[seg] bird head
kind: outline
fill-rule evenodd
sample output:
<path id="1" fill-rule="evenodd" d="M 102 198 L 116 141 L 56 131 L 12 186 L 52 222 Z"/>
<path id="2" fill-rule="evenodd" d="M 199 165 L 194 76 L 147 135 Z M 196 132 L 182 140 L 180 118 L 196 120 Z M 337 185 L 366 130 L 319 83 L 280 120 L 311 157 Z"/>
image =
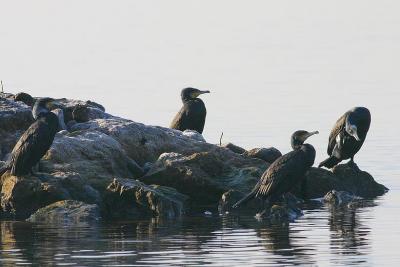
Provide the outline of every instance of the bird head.
<path id="1" fill-rule="evenodd" d="M 36 120 L 41 113 L 47 113 L 54 109 L 61 107 L 59 106 L 55 99 L 47 97 L 44 98 L 41 98 L 36 101 L 32 111 L 32 114 L 35 120 Z"/>
<path id="2" fill-rule="evenodd" d="M 311 136 L 320 133 L 317 131 L 310 132 L 303 130 L 299 130 L 295 132 L 294 132 L 291 137 L 291 145 L 293 149 L 297 149 L 302 146 L 305 141 Z"/>
<path id="3" fill-rule="evenodd" d="M 181 91 L 181 97 L 183 102 L 195 99 L 196 98 L 200 95 L 202 94 L 211 93 L 208 90 L 204 91 L 194 88 L 188 87 L 190 88 L 186 88 Z"/>
<path id="4" fill-rule="evenodd" d="M 345 129 L 348 134 L 353 137 L 358 141 L 360 141 L 361 140 L 358 135 L 357 126 L 354 121 L 354 119 L 351 113 L 346 117 Z"/>

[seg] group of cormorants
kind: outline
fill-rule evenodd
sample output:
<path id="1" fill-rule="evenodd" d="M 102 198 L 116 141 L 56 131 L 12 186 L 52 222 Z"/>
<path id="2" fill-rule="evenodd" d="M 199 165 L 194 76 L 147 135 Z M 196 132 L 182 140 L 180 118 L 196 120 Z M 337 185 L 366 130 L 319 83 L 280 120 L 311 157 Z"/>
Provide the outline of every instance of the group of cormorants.
<path id="1" fill-rule="evenodd" d="M 255 197 L 271 201 L 277 200 L 289 193 L 304 179 L 307 172 L 314 164 L 316 152 L 312 145 L 303 143 L 310 137 L 318 133 L 318 131 L 311 132 L 300 130 L 291 135 L 291 145 L 293 150 L 274 161 L 264 173 L 255 187 L 247 196 L 233 206 L 237 207 Z M 35 121 L 23 134 L 13 149 L 9 160 L 0 172 L 2 174 L 7 171 L 18 176 L 33 173 L 32 168 L 37 164 L 51 146 L 58 129 L 58 117 L 51 111 L 56 105 L 55 100 L 51 98 L 41 98 L 36 101 L 32 111 Z M 371 117 L 368 109 L 364 107 L 355 107 L 341 116 L 335 124 L 329 137 L 328 150 L 329 158 L 320 163 L 319 167 L 332 168 L 343 160 L 349 159 L 352 167 L 358 170 L 353 157 L 360 149 L 365 139 L 370 126 Z M 206 116 L 206 108 L 202 100 L 197 96 L 211 91 L 203 91 L 193 88 L 184 88 L 181 93 L 183 106 L 173 120 L 169 128 L 181 130 L 194 130 L 200 133 L 203 132 Z"/>
<path id="2" fill-rule="evenodd" d="M 318 131 L 311 132 L 300 130 L 292 134 L 291 141 L 292 151 L 276 159 L 263 174 L 253 190 L 245 197 L 233 206 L 235 208 L 255 197 L 271 201 L 277 200 L 294 189 L 297 185 L 303 181 L 308 170 L 313 166 L 316 155 L 316 151 L 312 145 L 304 143 L 309 137 L 318 133 Z M 343 160 L 350 159 L 350 166 L 358 171 L 358 167 L 354 162 L 354 156 L 360 149 L 365 140 L 368 131 L 370 126 L 371 118 L 369 110 L 364 107 L 355 107 L 347 112 L 338 119 L 333 128 L 329 137 L 328 149 L 327 150 L 329 158 L 320 163 L 318 167 L 325 167 L 331 169 Z M 174 119 L 170 127 L 181 131 L 188 130 L 195 130 L 202 134 L 206 116 L 206 109 L 202 100 L 197 97 L 201 94 L 210 92 L 191 88 L 184 88 L 181 93 L 183 106 Z"/>

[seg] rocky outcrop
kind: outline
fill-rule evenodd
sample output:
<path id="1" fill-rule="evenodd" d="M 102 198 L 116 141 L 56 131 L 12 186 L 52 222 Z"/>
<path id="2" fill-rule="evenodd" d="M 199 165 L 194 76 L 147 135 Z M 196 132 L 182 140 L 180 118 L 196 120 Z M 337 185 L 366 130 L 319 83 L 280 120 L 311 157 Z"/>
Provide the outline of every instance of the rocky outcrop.
<path id="1" fill-rule="evenodd" d="M 260 176 L 280 154 L 278 150 L 271 148 L 255 149 L 248 151 L 233 145 L 219 146 L 207 143 L 199 133 L 191 131 L 182 132 L 157 126 L 149 126 L 107 114 L 102 106 L 94 102 L 58 99 L 61 106 L 58 113 L 63 115 L 67 130 L 60 131 L 56 136 L 52 146 L 40 162 L 37 176 L 15 177 L 5 173 L 0 181 L 1 193 L 1 208 L 3 215 L 26 219 L 37 210 L 58 201 L 72 200 L 98 206 L 103 218 L 136 218 L 151 216 L 174 217 L 194 209 L 216 208 L 220 201 L 224 210 L 249 192 L 259 180 Z M 383 194 L 388 190 L 376 182 L 369 173 L 355 171 L 346 165 L 339 165 L 331 171 L 313 168 L 307 176 L 305 186 L 294 192 L 300 198 L 321 198 L 331 190 L 346 191 L 367 198 Z M 30 108 L 21 102 L 15 102 L 13 95 L 0 99 L 0 117 L 1 159 L 5 160 L 19 137 L 33 121 Z M 66 211 L 75 207 L 71 202 L 63 202 L 44 210 L 51 212 L 59 205 L 64 207 L 63 214 L 72 214 Z M 272 214 L 280 214 L 277 207 Z M 254 203 L 254 210 L 257 210 L 258 203 Z M 0 162 L 0 167 L 5 163 Z"/>
<path id="2" fill-rule="evenodd" d="M 38 210 L 26 220 L 35 223 L 57 223 L 66 224 L 89 223 L 100 221 L 101 218 L 99 206 L 95 204 L 88 204 L 83 202 L 72 200 L 68 200 L 64 201 L 59 201 Z"/>

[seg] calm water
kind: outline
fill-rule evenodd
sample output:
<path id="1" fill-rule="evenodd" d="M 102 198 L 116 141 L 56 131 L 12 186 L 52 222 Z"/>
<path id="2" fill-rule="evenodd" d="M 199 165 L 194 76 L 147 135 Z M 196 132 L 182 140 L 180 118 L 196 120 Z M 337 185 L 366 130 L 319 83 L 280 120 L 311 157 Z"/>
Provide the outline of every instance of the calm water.
<path id="1" fill-rule="evenodd" d="M 212 217 L 198 216 L 172 221 L 119 222 L 99 225 L 64 226 L 38 225 L 21 222 L 1 222 L 1 240 L 0 265 L 12 266 L 16 264 L 97 266 L 172 265 L 248 265 L 275 266 L 298 265 L 321 266 L 399 266 L 400 258 L 396 241 L 400 238 L 398 223 L 400 219 L 400 150 L 398 118 L 399 113 L 400 21 L 398 1 L 273 1 L 200 1 L 122 1 L 102 3 L 96 1 L 44 1 L 20 4 L 11 2 L 1 4 L 0 27 L 0 79 L 4 80 L 6 91 L 15 92 L 23 90 L 35 95 L 89 99 L 103 103 L 111 113 L 149 124 L 167 126 L 180 106 L 179 90 L 188 85 L 211 90 L 212 94 L 203 97 L 209 110 L 204 137 L 210 142 L 217 142 L 223 130 L 224 139 L 245 147 L 274 146 L 285 152 L 289 150 L 289 136 L 296 129 L 319 130 L 321 135 L 309 139 L 318 151 L 317 162 L 325 158 L 327 137 L 334 122 L 343 112 L 358 104 L 371 108 L 373 122 L 366 143 L 356 158 L 360 168 L 369 172 L 391 190 L 385 196 L 375 199 L 370 206 L 353 210 L 329 210 L 326 206 L 307 208 L 303 217 L 290 225 L 276 226 L 257 221 L 250 215 L 220 217 L 216 214 Z"/>

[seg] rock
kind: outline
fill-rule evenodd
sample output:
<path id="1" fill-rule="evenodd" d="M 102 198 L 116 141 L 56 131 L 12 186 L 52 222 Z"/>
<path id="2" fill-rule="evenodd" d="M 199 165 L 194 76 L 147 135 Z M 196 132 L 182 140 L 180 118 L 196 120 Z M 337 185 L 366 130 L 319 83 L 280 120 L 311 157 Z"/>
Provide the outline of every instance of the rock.
<path id="1" fill-rule="evenodd" d="M 299 187 L 295 192 L 297 196 L 308 199 L 322 198 L 331 190 L 351 192 L 353 194 L 365 198 L 373 198 L 382 195 L 387 192 L 388 189 L 384 186 L 376 182 L 370 174 L 364 171 L 356 172 L 347 164 L 340 164 L 335 167 L 332 172 L 321 168 L 311 168 L 306 177 L 306 184 L 304 192 Z"/>
<path id="2" fill-rule="evenodd" d="M 278 149 L 271 147 L 269 148 L 255 148 L 248 151 L 244 152 L 244 156 L 245 155 L 249 157 L 261 159 L 271 164 L 272 163 L 277 159 L 282 156 L 282 154 Z"/>
<path id="3" fill-rule="evenodd" d="M 87 106 L 83 105 L 78 105 L 74 107 L 72 114 L 73 120 L 74 120 L 79 123 L 85 122 L 89 121 L 89 109 Z"/>
<path id="4" fill-rule="evenodd" d="M 1 139 L 0 148 L 0 159 L 4 159 L 4 156 L 10 152 L 13 148 L 19 138 L 22 134 L 33 122 L 33 118 L 30 107 L 21 102 L 15 102 L 11 100 L 3 98 L 0 98 L 0 141 Z"/>
<path id="5" fill-rule="evenodd" d="M 143 170 L 133 160 L 128 157 L 120 145 L 116 140 L 109 136 L 97 131 L 88 132 L 82 131 L 60 136 L 56 136 L 52 146 L 40 163 L 40 171 L 50 173 L 55 171 L 66 172 L 75 172 L 88 179 L 99 179 L 102 177 L 128 177 L 137 178 L 143 176 Z"/>
<path id="6" fill-rule="evenodd" d="M 99 131 L 113 138 L 118 141 L 126 152 L 128 156 L 141 165 L 147 162 L 155 162 L 162 153 L 169 152 L 175 152 L 184 155 L 191 155 L 195 153 L 206 151 L 217 155 L 228 163 L 239 165 L 260 165 L 259 160 L 247 158 L 215 145 L 203 142 L 196 141 L 186 136 L 181 132 L 176 130 L 155 126 L 150 126 L 119 118 L 114 117 L 109 119 L 98 119 L 83 123 L 79 123 L 73 126 L 71 130 L 76 131 L 86 130 L 87 131 Z"/>
<path id="7" fill-rule="evenodd" d="M 365 198 L 373 198 L 384 194 L 389 190 L 385 186 L 376 182 L 372 176 L 368 173 L 364 171 L 356 171 L 347 164 L 342 164 L 335 166 L 332 172 L 338 179 L 341 183 L 344 190 L 350 192 L 355 195 Z"/>
<path id="8" fill-rule="evenodd" d="M 34 103 L 35 103 L 35 99 L 30 95 L 26 93 L 22 92 L 18 93 L 14 96 L 14 101 L 20 101 L 27 105 L 28 106 L 33 107 Z"/>
<path id="9" fill-rule="evenodd" d="M 67 126 L 65 125 L 64 118 L 64 113 L 62 109 L 59 108 L 57 109 L 52 110 L 53 113 L 57 115 L 59 124 L 59 129 L 57 130 L 62 131 L 67 130 Z"/>
<path id="10" fill-rule="evenodd" d="M 183 130 L 183 135 L 188 137 L 194 140 L 201 142 L 206 142 L 204 138 L 201 134 L 196 131 L 192 130 L 185 130 L 184 132 Z"/>
<path id="11" fill-rule="evenodd" d="M 240 154 L 242 154 L 246 152 L 247 151 L 243 148 L 233 144 L 234 143 L 225 143 L 227 144 L 223 144 L 220 146 L 228 149 L 235 153 Z"/>
<path id="12" fill-rule="evenodd" d="M 36 177 L 30 176 L 18 177 L 10 175 L 7 173 L 2 176 L 1 199 L 1 206 L 3 213 L 12 218 L 25 219 L 39 208 L 64 198 L 63 193 L 55 186 L 49 183 L 43 183 Z"/>
<path id="13" fill-rule="evenodd" d="M 154 165 L 145 176 L 140 180 L 148 184 L 158 184 L 174 188 L 190 197 L 190 203 L 195 206 L 210 205 L 218 203 L 223 193 L 231 189 L 250 190 L 258 180 L 262 172 L 267 166 L 264 162 L 254 162 L 256 167 L 244 164 L 240 166 L 238 162 L 234 162 L 232 158 L 228 163 L 223 154 L 209 152 L 205 152 L 195 153 L 189 156 L 185 156 L 178 153 L 168 153 L 162 154 Z"/>
<path id="14" fill-rule="evenodd" d="M 97 119 L 106 119 L 112 117 L 112 116 L 108 114 L 97 108 L 89 107 L 85 105 L 79 105 L 75 107 L 74 108 L 72 112 L 72 120 L 78 123 L 82 123 Z"/>
<path id="15" fill-rule="evenodd" d="M 184 212 L 185 206 L 184 204 L 188 197 L 171 188 L 153 185 L 151 186 L 146 185 L 136 180 L 116 178 L 107 188 L 108 192 L 104 200 L 104 206 L 105 212 L 109 217 L 116 218 L 130 218 L 134 219 L 141 218 L 145 216 L 160 216 L 170 218 L 180 217 Z"/>
<path id="16" fill-rule="evenodd" d="M 326 194 L 324 198 L 324 202 L 333 205 L 341 206 L 342 205 L 347 205 L 351 202 L 362 200 L 363 198 L 357 196 L 352 194 L 345 191 L 340 191 L 332 190 Z"/>
<path id="17" fill-rule="evenodd" d="M 83 202 L 72 200 L 66 200 L 64 201 L 59 201 L 42 208 L 38 210 L 26 220 L 35 223 L 65 223 L 67 224 L 87 222 L 98 222 L 101 218 L 99 206 L 95 204 L 87 204 Z"/>

